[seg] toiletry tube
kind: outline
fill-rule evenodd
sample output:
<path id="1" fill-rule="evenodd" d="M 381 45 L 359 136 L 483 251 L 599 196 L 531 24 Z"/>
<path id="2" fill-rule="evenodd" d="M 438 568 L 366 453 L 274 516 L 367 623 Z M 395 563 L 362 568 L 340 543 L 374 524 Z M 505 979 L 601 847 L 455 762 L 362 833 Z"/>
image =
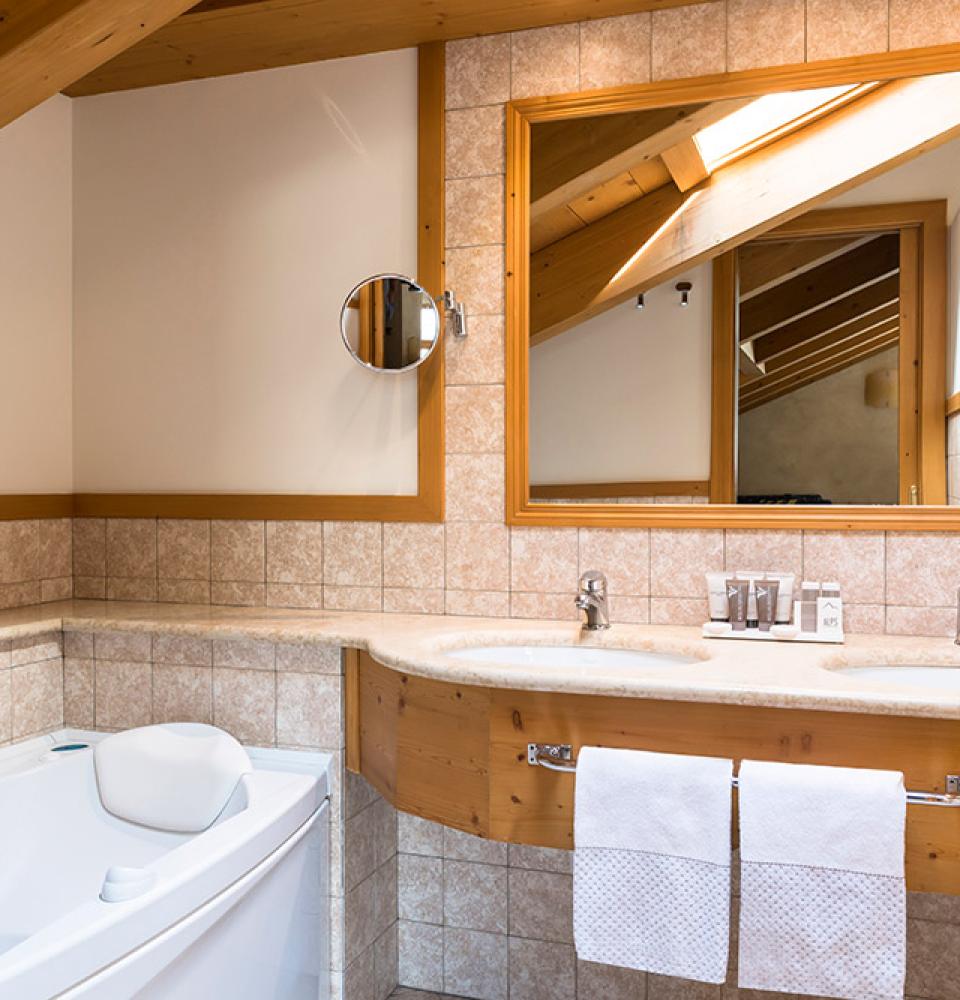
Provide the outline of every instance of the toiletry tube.
<path id="1" fill-rule="evenodd" d="M 729 622 L 729 609 L 726 586 L 726 574 L 719 572 L 707 572 L 706 579 L 708 595 L 710 620 L 714 622 Z"/>
<path id="2" fill-rule="evenodd" d="M 758 616 L 756 586 L 757 581 L 764 579 L 765 574 L 761 572 L 751 571 L 739 571 L 735 574 L 735 578 L 739 580 L 747 580 L 749 584 L 747 603 L 747 627 L 756 628 L 758 625 Z"/>
<path id="3" fill-rule="evenodd" d="M 779 584 L 777 599 L 776 624 L 791 624 L 792 617 L 795 577 L 793 573 L 771 573 L 767 574 L 768 579 L 777 580 Z"/>
<path id="4" fill-rule="evenodd" d="M 843 610 L 839 582 L 824 582 L 821 586 L 820 595 L 816 603 L 817 611 L 817 631 L 822 637 L 843 640 Z"/>
<path id="5" fill-rule="evenodd" d="M 750 585 L 749 581 L 734 578 L 726 580 L 726 591 L 728 603 L 730 623 L 734 631 L 742 631 L 746 629 L 747 608 Z"/>
<path id="6" fill-rule="evenodd" d="M 779 580 L 773 579 L 765 579 L 755 582 L 758 611 L 758 626 L 761 632 L 769 632 L 775 621 L 778 600 Z"/>

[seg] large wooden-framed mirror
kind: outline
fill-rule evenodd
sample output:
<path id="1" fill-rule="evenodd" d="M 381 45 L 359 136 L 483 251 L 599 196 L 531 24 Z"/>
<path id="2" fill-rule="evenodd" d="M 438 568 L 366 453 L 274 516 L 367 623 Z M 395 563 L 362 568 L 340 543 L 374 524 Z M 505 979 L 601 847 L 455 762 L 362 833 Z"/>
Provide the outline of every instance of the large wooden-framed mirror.
<path id="1" fill-rule="evenodd" d="M 960 295 L 948 271 L 947 242 L 960 232 L 960 72 L 926 53 L 907 66 L 886 56 L 789 71 L 768 71 L 515 102 L 508 106 L 507 217 L 507 519 L 512 524 L 944 529 L 960 527 L 960 509 L 946 505 L 946 380 L 949 297 Z"/>

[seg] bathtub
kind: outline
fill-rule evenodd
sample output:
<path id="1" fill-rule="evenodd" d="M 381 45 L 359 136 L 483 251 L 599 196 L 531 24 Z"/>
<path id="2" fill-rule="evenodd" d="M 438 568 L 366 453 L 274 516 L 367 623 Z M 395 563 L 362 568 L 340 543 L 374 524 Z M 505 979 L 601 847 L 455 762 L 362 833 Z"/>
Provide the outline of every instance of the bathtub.
<path id="1" fill-rule="evenodd" d="M 0 750 L 0 1000 L 45 1000 L 52 997 L 91 1000 L 220 1000 L 326 1000 L 329 994 L 328 813 L 329 754 L 249 750 L 255 770 L 244 777 L 217 823 L 199 834 L 176 834 L 137 826 L 109 815 L 99 803 L 91 749 L 55 749 L 66 744 L 94 744 L 102 735 L 67 731 Z M 146 886 L 124 902 L 106 902 L 99 898 L 108 867 L 116 865 L 145 869 Z"/>

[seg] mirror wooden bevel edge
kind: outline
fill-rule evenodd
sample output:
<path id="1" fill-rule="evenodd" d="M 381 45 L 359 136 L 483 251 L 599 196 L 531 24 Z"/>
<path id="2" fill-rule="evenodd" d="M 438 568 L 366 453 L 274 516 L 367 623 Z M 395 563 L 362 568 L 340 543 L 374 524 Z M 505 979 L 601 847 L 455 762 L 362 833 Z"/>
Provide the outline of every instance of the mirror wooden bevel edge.
<path id="1" fill-rule="evenodd" d="M 935 74 L 960 70 L 960 44 L 820 62 L 513 101 L 506 108 L 506 470 L 506 522 L 512 525 L 539 526 L 732 528 L 790 528 L 836 530 L 960 530 L 960 506 L 866 506 L 836 505 L 820 507 L 720 504 L 666 505 L 602 504 L 548 505 L 529 502 L 529 184 L 530 128 L 534 123 L 767 93 L 788 89 Z M 938 365 L 928 365 L 924 381 L 929 404 L 946 420 L 945 359 Z M 942 422 L 937 432 L 943 438 Z"/>

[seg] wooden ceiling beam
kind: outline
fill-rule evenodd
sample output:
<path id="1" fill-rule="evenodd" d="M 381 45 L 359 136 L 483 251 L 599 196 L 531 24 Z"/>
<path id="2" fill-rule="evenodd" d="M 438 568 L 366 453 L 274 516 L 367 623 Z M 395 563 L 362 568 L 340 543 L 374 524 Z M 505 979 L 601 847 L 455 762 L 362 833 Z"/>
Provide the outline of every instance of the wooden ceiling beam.
<path id="1" fill-rule="evenodd" d="M 899 298 L 899 277 L 894 275 L 856 291 L 763 336 L 754 341 L 755 356 L 758 363 L 767 361 L 779 354 L 873 311 L 897 302 Z"/>
<path id="2" fill-rule="evenodd" d="M 281 0 L 208 0 L 123 54 L 112 59 L 66 90 L 70 96 L 87 95 L 416 46 L 430 41 L 443 41 L 686 5 L 700 0 L 567 0 L 562 5 L 553 0 L 499 0 L 495 5 L 479 0 Z M 140 2 L 135 7 L 163 6 L 162 0 L 155 3 Z"/>
<path id="3" fill-rule="evenodd" d="M 807 341 L 796 347 L 773 357 L 764 362 L 764 368 L 767 373 L 772 374 L 804 358 L 836 348 L 871 331 L 887 330 L 899 326 L 899 303 L 894 304 L 858 318 L 827 333 Z"/>
<path id="4" fill-rule="evenodd" d="M 805 271 L 740 304 L 740 341 L 752 340 L 771 329 L 782 325 L 802 314 L 821 307 L 855 289 L 897 272 L 899 268 L 899 238 L 895 233 L 876 238 L 810 270 Z"/>
<path id="5" fill-rule="evenodd" d="M 699 184 L 709 176 L 709 172 L 699 148 L 694 138 L 690 137 L 664 151 L 662 158 L 675 184 L 681 192 L 685 192 Z"/>
<path id="6" fill-rule="evenodd" d="M 656 192 L 531 255 L 531 334 L 548 337 L 569 328 L 685 271 L 696 264 L 734 248 L 802 214 L 821 203 L 960 134 L 960 73 L 896 80 L 796 132 L 716 171 L 707 181 L 686 195 L 683 203 L 663 212 L 659 227 L 636 230 L 633 223 L 635 208 L 660 193 Z"/>
<path id="7" fill-rule="evenodd" d="M 0 12 L 0 128 L 70 85 L 125 50 L 146 38 L 190 7 L 193 0 L 12 0 L 7 0 Z"/>
<path id="8" fill-rule="evenodd" d="M 741 246 L 738 252 L 739 276 L 739 293 L 742 301 L 769 285 L 783 280 L 800 271 L 804 271 L 817 264 L 823 262 L 852 247 L 861 238 L 844 236 L 831 238 L 786 240 L 782 241 L 762 241 Z"/>

